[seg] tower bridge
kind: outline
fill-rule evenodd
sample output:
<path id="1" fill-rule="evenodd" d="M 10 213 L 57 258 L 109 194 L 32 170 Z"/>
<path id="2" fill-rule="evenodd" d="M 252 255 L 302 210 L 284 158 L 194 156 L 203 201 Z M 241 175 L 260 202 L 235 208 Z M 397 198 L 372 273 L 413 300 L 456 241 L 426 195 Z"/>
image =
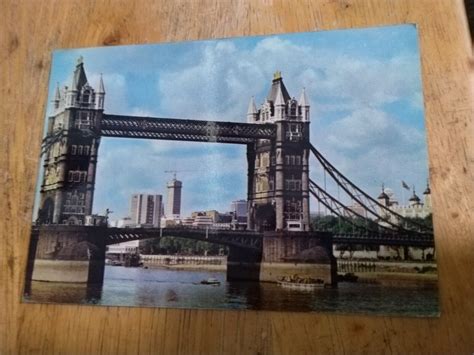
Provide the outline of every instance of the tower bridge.
<path id="1" fill-rule="evenodd" d="M 298 100 L 289 95 L 280 73 L 276 72 L 264 103 L 258 109 L 252 97 L 249 104 L 246 123 L 116 115 L 104 113 L 105 87 L 101 76 L 97 91 L 88 82 L 83 63 L 79 60 L 73 74 L 72 86 L 61 88 L 57 87 L 53 101 L 53 113 L 48 119 L 48 127 L 42 150 L 44 156 L 39 208 L 30 256 L 35 259 L 35 268 L 41 269 L 39 259 L 64 260 L 89 262 L 92 254 L 97 268 L 103 267 L 105 245 L 130 240 L 177 236 L 213 242 L 230 246 L 228 277 L 271 281 L 284 274 L 300 272 L 322 279 L 329 284 L 335 284 L 335 260 L 332 254 L 332 243 L 377 245 L 433 246 L 433 234 L 431 230 L 398 214 L 379 201 L 372 198 L 336 169 L 310 142 L 310 106 L 304 88 Z M 84 225 L 86 215 L 92 214 L 98 154 L 101 137 L 169 140 L 239 144 L 247 145 L 247 173 L 248 231 L 209 231 L 182 229 L 137 229 L 96 228 L 100 233 Z M 324 231 L 310 231 L 310 195 L 336 216 L 354 225 L 354 233 L 335 234 Z M 364 210 L 363 214 L 344 204 L 309 178 L 310 156 L 314 156 L 322 171 L 332 179 L 336 185 Z M 89 248 L 88 259 L 84 259 L 84 254 L 71 252 L 76 245 Z M 303 267 L 290 266 L 289 260 L 302 260 Z M 33 279 L 46 279 L 51 276 L 33 272 Z M 87 265 L 87 276 L 92 272 Z"/>

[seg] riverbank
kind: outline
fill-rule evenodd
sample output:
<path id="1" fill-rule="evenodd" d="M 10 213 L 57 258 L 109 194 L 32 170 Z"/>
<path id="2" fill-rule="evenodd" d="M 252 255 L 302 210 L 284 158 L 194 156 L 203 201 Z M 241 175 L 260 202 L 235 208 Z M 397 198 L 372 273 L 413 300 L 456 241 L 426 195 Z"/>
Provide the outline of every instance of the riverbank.
<path id="1" fill-rule="evenodd" d="M 161 264 L 152 263 L 148 262 L 144 262 L 143 266 L 153 269 L 164 269 L 180 271 L 201 271 L 199 270 L 206 271 L 222 271 L 224 272 L 228 269 L 226 264 L 221 265 L 205 264 Z"/>
<path id="2" fill-rule="evenodd" d="M 437 288 L 438 278 L 437 273 L 428 273 L 424 274 L 420 273 L 394 272 L 360 272 L 354 273 L 358 278 L 356 283 L 367 284 L 375 284 L 390 287 L 410 287 L 433 288 Z"/>
<path id="3" fill-rule="evenodd" d="M 144 267 L 161 269 L 191 271 L 197 271 L 201 270 L 206 271 L 226 271 L 227 267 L 227 256 L 198 256 L 190 255 L 186 256 L 180 255 L 142 255 L 140 257 Z"/>

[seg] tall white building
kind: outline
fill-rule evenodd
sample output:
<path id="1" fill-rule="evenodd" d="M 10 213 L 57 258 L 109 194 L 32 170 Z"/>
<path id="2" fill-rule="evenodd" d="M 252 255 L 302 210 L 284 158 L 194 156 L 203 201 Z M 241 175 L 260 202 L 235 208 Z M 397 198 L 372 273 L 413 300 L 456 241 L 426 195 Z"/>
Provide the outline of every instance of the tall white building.
<path id="1" fill-rule="evenodd" d="M 182 182 L 178 180 L 174 177 L 172 180 L 167 183 L 167 197 L 165 214 L 167 219 L 179 219 L 181 211 L 181 198 Z"/>
<path id="2" fill-rule="evenodd" d="M 162 212 L 162 195 L 135 194 L 131 196 L 130 215 L 131 221 L 135 224 L 142 224 L 151 225 L 154 227 L 160 227 L 160 224 Z"/>
<path id="3" fill-rule="evenodd" d="M 246 222 L 247 218 L 247 211 L 248 209 L 246 200 L 235 200 L 237 201 L 232 201 L 230 211 L 234 213 L 235 217 L 236 220 L 240 222 Z"/>

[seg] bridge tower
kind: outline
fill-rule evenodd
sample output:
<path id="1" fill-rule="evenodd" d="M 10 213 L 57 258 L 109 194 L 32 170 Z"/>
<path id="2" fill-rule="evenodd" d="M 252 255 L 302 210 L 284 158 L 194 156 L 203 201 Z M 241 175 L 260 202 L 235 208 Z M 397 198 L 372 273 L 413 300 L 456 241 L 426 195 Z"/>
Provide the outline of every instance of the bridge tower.
<path id="1" fill-rule="evenodd" d="M 310 129 L 309 102 L 304 88 L 299 99 L 291 98 L 285 86 L 280 71 L 274 74 L 271 88 L 264 103 L 257 109 L 253 97 L 250 102 L 247 115 L 247 122 L 256 124 L 273 123 L 277 126 L 276 140 L 259 140 L 254 144 L 248 146 L 247 157 L 249 167 L 248 178 L 248 228 L 255 230 L 292 231 L 310 231 L 309 216 L 309 151 Z"/>
<path id="2" fill-rule="evenodd" d="M 53 110 L 51 115 L 48 119 L 47 131 L 43 147 L 44 157 L 42 186 L 41 184 L 39 209 L 37 223 L 42 224 L 84 224 L 85 216 L 92 213 L 92 209 L 98 149 L 100 141 L 100 124 L 104 108 L 105 89 L 101 75 L 97 91 L 89 85 L 85 72 L 82 58 L 79 58 L 73 74 L 72 85 L 61 89 L 57 86 L 53 104 Z"/>

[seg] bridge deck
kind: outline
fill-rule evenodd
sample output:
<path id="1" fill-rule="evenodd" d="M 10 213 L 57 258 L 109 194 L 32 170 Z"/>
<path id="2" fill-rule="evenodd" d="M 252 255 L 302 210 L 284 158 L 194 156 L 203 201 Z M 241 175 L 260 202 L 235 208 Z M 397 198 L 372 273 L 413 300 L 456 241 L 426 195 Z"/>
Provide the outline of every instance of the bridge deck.
<path id="1" fill-rule="evenodd" d="M 344 244 L 377 245 L 398 246 L 425 247 L 434 247 L 434 238 L 432 234 L 418 234 L 420 235 L 412 234 L 400 234 L 388 235 L 371 233 L 365 234 L 348 233 L 344 234 L 333 234 L 332 240 L 334 244 Z"/>
<path id="2" fill-rule="evenodd" d="M 261 233 L 250 231 L 240 231 L 228 230 L 184 228 L 107 228 L 107 244 L 115 244 L 135 240 L 139 240 L 163 237 L 178 237 L 192 239 L 230 246 L 245 248 L 257 249 L 261 248 L 263 239 L 265 233 Z M 433 235 L 425 234 L 410 235 L 398 234 L 389 235 L 383 234 L 361 234 L 355 233 L 333 234 L 326 231 L 321 231 L 321 236 L 325 237 L 329 235 L 334 244 L 386 245 L 395 246 L 434 247 L 434 241 Z M 310 232 L 313 237 L 319 232 Z M 287 237 L 292 237 L 290 232 Z"/>
<path id="3" fill-rule="evenodd" d="M 136 240 L 166 237 L 178 237 L 192 239 L 230 246 L 244 248 L 257 249 L 261 249 L 262 243 L 262 233 L 247 231 L 240 231 L 207 229 L 179 228 L 107 228 L 107 244 L 113 244 Z"/>
<path id="4" fill-rule="evenodd" d="M 169 140 L 208 142 L 243 144 L 253 143 L 257 139 L 273 139 L 276 133 L 276 128 L 274 124 L 254 124 L 234 122 L 210 121 L 164 118 L 160 118 L 114 115 L 104 114 L 101 123 L 101 135 L 107 137 L 139 138 Z"/>

